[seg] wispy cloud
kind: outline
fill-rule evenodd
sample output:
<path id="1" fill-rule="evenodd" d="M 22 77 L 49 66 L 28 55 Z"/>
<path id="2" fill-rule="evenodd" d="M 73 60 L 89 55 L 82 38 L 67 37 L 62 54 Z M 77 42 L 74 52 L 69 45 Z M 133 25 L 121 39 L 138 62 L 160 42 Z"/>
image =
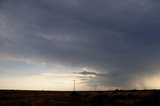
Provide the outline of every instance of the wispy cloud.
<path id="1" fill-rule="evenodd" d="M 83 72 L 79 72 L 76 74 L 89 75 L 102 76 L 107 76 L 107 74 L 98 73 L 94 72 L 82 71 Z M 74 73 L 76 73 L 75 71 Z"/>

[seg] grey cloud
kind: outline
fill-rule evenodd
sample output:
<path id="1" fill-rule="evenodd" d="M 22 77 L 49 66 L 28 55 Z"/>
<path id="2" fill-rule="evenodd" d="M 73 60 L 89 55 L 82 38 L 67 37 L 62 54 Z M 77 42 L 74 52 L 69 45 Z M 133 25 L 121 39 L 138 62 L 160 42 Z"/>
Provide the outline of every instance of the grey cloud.
<path id="1" fill-rule="evenodd" d="M 99 1 L 95 0 L 50 0 L 13 0 L 4 0 L 0 2 L 0 28 L 0 55 L 6 54 L 14 57 L 39 59 L 49 63 L 55 62 L 76 67 L 84 67 L 82 66 L 92 67 L 100 73 L 104 73 L 109 71 L 109 75 L 104 80 L 103 78 L 104 83 L 116 86 L 129 87 L 129 84 L 133 76 L 137 76 L 141 74 L 150 72 L 152 70 L 154 73 L 159 67 L 160 41 L 160 34 L 159 30 L 160 24 L 160 5 L 158 0 L 121 0 L 117 1 L 109 0 L 103 0 Z"/>
<path id="2" fill-rule="evenodd" d="M 107 76 L 107 74 L 98 73 L 94 72 L 83 71 L 76 74 L 88 75 L 92 75 L 101 76 Z M 75 73 L 76 73 L 76 72 L 75 71 Z"/>

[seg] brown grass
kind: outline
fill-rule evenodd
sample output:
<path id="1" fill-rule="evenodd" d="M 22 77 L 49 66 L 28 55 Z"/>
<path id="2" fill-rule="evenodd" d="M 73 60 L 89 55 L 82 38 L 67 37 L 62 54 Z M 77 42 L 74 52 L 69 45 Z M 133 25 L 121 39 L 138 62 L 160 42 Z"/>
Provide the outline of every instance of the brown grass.
<path id="1" fill-rule="evenodd" d="M 158 90 L 131 90 L 127 91 L 125 90 L 105 91 L 83 91 L 76 92 L 64 91 L 30 91 L 10 90 L 0 90 L 0 106 L 160 106 L 160 91 Z"/>

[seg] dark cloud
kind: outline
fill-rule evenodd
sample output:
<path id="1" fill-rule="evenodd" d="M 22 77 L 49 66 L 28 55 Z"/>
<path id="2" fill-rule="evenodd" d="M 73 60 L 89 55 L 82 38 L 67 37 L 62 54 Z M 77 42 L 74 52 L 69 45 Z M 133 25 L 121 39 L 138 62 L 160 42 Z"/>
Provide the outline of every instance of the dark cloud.
<path id="1" fill-rule="evenodd" d="M 78 72 L 77 74 L 82 74 L 83 75 L 107 76 L 107 74 L 96 73 L 96 72 L 82 71 L 82 72 Z M 75 73 L 76 73 L 76 72 Z"/>
<path id="2" fill-rule="evenodd" d="M 80 67 L 86 66 L 87 67 L 91 67 L 101 73 L 109 72 L 109 74 L 104 81 L 107 84 L 123 87 L 129 87 L 133 76 L 138 76 L 144 73 L 156 72 L 159 68 L 160 40 L 160 30 L 159 32 L 160 24 L 160 5 L 158 0 L 121 0 L 117 1 L 109 0 L 103 0 L 99 1 L 95 0 L 46 0 L 13 0 L 2 0 L 0 3 L 0 51 L 0 55 L 9 55 L 17 58 L 26 58 L 39 59 L 49 63 L 58 63 L 71 66 Z"/>

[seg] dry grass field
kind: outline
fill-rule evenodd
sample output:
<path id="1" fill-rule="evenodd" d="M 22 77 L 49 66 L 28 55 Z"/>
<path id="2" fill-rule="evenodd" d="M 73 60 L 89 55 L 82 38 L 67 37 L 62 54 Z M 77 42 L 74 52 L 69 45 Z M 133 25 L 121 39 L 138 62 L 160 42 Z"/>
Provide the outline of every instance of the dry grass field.
<path id="1" fill-rule="evenodd" d="M 125 90 L 105 91 L 78 91 L 74 92 L 68 91 L 30 91 L 10 90 L 0 90 L 0 106 L 160 106 L 160 91 L 158 90 L 131 90 L 127 91 Z"/>

